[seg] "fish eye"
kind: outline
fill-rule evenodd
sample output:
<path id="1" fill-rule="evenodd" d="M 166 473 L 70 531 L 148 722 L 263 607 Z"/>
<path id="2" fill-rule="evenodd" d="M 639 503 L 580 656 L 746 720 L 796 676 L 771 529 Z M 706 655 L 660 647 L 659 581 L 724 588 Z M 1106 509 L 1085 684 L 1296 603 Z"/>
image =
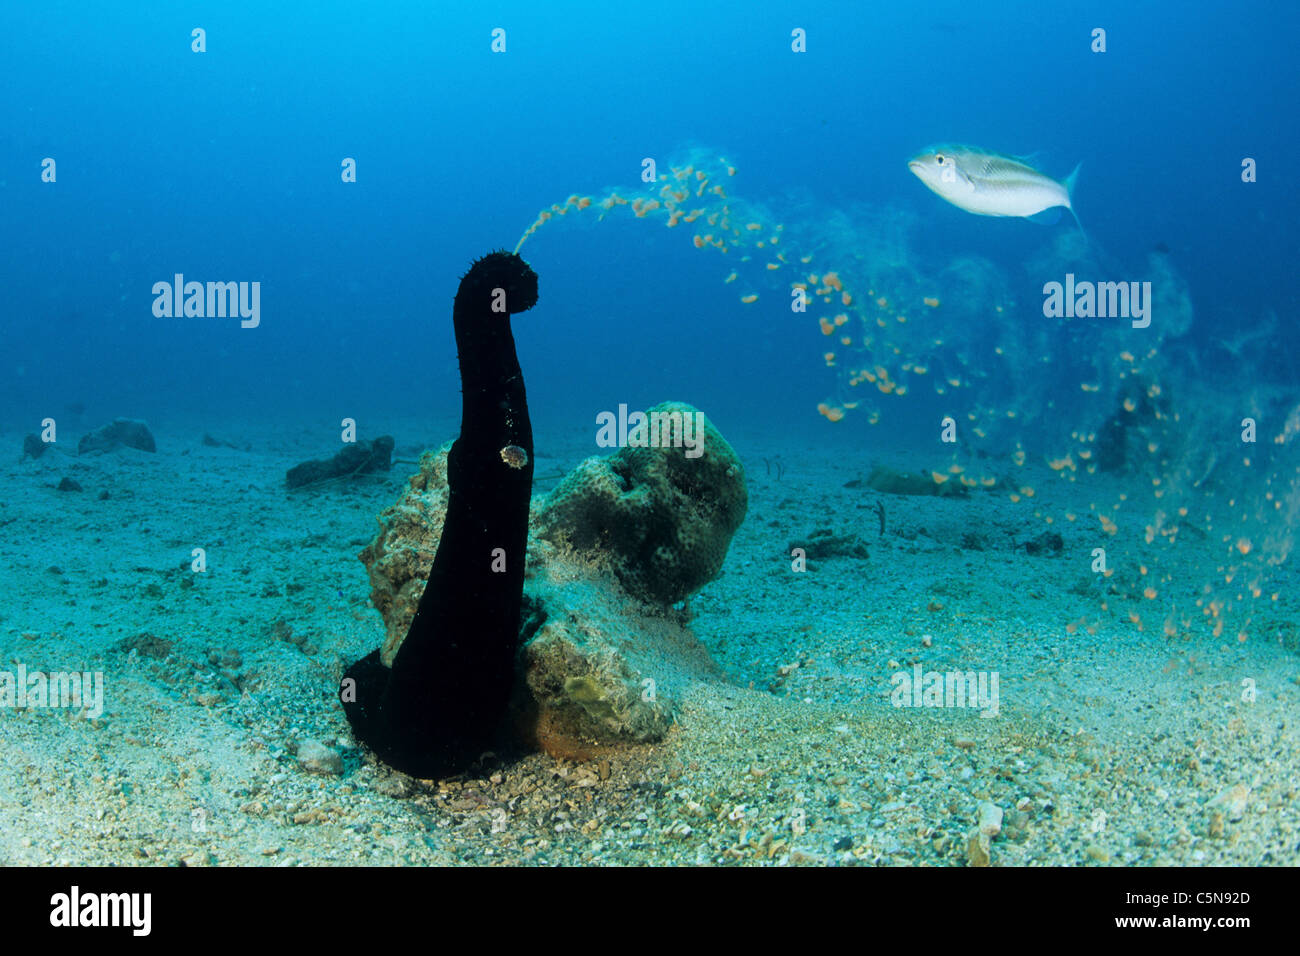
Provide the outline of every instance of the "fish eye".
<path id="1" fill-rule="evenodd" d="M 938 152 L 935 156 L 936 162 L 942 165 L 945 161 L 944 155 Z"/>

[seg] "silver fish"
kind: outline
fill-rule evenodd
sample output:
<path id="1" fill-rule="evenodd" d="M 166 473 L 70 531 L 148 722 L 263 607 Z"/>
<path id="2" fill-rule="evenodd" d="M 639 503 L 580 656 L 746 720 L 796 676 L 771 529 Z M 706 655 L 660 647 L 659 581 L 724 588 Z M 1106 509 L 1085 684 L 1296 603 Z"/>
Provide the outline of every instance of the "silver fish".
<path id="1" fill-rule="evenodd" d="M 1071 202 L 1071 195 L 1079 170 L 1078 166 L 1064 181 L 1058 182 L 1035 169 L 1023 160 L 966 146 L 951 145 L 931 148 L 916 155 L 908 163 L 909 168 L 930 190 L 957 207 L 977 215 L 1051 218 L 1042 214 L 1059 207 L 1067 208 L 1079 223 Z"/>

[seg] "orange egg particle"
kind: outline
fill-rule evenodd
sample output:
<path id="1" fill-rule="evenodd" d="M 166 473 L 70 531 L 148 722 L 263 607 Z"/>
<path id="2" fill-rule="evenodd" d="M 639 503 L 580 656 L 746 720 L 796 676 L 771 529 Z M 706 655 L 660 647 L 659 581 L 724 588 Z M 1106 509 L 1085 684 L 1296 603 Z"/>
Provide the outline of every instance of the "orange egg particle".
<path id="1" fill-rule="evenodd" d="M 759 299 L 757 294 L 749 294 L 741 297 L 741 302 L 745 304 L 751 304 Z"/>
<path id="2" fill-rule="evenodd" d="M 842 283 L 836 272 L 827 272 L 822 278 L 826 286 L 836 291 L 842 291 Z"/>
<path id="3" fill-rule="evenodd" d="M 834 327 L 825 317 L 819 318 L 819 321 L 821 330 L 823 335 L 830 336 L 834 331 Z"/>
<path id="4" fill-rule="evenodd" d="M 745 228 L 749 231 L 758 231 L 762 229 L 761 224 L 756 222 L 750 222 L 752 223 L 747 223 Z"/>
<path id="5" fill-rule="evenodd" d="M 693 242 L 696 248 L 701 248 L 705 245 L 705 241 L 701 235 L 697 234 L 693 236 Z"/>
<path id="6" fill-rule="evenodd" d="M 847 307 L 851 305 L 852 301 L 852 296 L 847 292 L 843 292 L 841 296 L 841 300 L 843 305 Z"/>
<path id="7" fill-rule="evenodd" d="M 736 280 L 738 276 L 737 272 L 732 271 L 724 280 L 724 284 L 728 284 Z"/>
<path id="8" fill-rule="evenodd" d="M 846 324 L 848 320 L 848 315 L 841 313 L 834 316 L 834 323 L 837 327 Z"/>
<path id="9" fill-rule="evenodd" d="M 851 345 L 852 341 L 851 337 L 847 336 L 843 336 L 840 340 L 842 345 L 847 346 Z"/>
<path id="10" fill-rule="evenodd" d="M 933 308 L 938 307 L 940 303 L 939 299 L 935 297 L 925 297 L 922 302 L 927 306 Z"/>

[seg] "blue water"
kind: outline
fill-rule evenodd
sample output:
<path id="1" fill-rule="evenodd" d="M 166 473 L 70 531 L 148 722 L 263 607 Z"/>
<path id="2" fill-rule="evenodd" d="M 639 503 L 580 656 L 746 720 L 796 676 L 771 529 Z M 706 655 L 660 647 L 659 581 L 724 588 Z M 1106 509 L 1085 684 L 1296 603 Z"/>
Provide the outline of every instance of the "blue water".
<path id="1" fill-rule="evenodd" d="M 102 659 L 112 681 L 108 724 L 5 717 L 7 780 L 18 825 L 0 825 L 0 862 L 273 862 L 416 862 L 729 862 L 779 833 L 833 861 L 976 862 L 966 834 L 985 795 L 1008 811 L 998 862 L 1294 863 L 1294 656 L 1300 641 L 1294 549 L 1300 538 L 1300 303 L 1297 299 L 1300 3 L 1058 0 L 521 2 L 9 2 L 0 3 L 0 440 L 13 479 L 0 501 L 8 660 L 55 671 Z M 750 505 L 719 577 L 682 609 L 718 675 L 683 687 L 662 771 L 615 767 L 604 794 L 579 811 L 574 780 L 527 762 L 461 793 L 481 805 L 410 800 L 379 816 L 356 749 L 334 792 L 297 784 L 299 736 L 346 741 L 333 680 L 381 641 L 381 585 L 355 560 L 421 450 L 454 438 L 461 393 L 450 311 L 460 276 L 478 255 L 515 246 L 544 209 L 564 208 L 520 247 L 541 280 L 538 306 L 512 319 L 533 422 L 538 494 L 597 447 L 597 415 L 677 399 L 704 410 L 740 456 Z M 1082 163 L 1070 215 L 1054 225 L 970 215 L 923 187 L 906 160 L 937 142 L 1024 156 L 1058 180 Z M 1004 677 L 1008 722 L 945 713 L 896 719 L 880 690 L 924 664 Z M 1072 275 L 1094 282 L 1153 281 L 1159 305 L 1147 330 L 1112 317 L 1063 322 L 1043 314 L 1043 285 Z M 284 493 L 283 468 L 335 454 L 347 418 L 365 439 L 392 433 L 401 463 L 386 475 Z M 186 281 L 260 283 L 260 320 L 155 315 L 155 285 Z M 614 649 L 666 632 L 609 588 L 628 633 L 607 634 L 603 588 L 538 577 L 531 597 L 576 594 L 574 619 Z M 159 450 L 73 458 L 79 437 L 118 415 L 150 422 Z M 601 204 L 694 189 L 704 171 L 728 196 L 687 194 L 676 211 Z M 20 441 L 58 420 L 56 452 L 20 461 Z M 299 798 L 335 830 L 288 824 Z M 212 838 L 189 833 L 191 812 L 211 801 Z M 790 310 L 792 282 L 815 298 L 805 314 Z M 242 820 L 263 798 L 281 822 Z M 716 761 L 692 759 L 721 739 L 736 743 Z M 205 430 L 234 447 L 202 449 Z M 206 549 L 212 573 L 188 563 Z"/>
<path id="2" fill-rule="evenodd" d="M 1199 348 L 1274 311 L 1282 320 L 1255 378 L 1295 383 L 1297 234 L 1295 45 L 1300 9 L 1290 3 L 1127 3 L 778 3 L 708 4 L 663 0 L 652 5 L 490 3 L 467 12 L 447 3 L 313 3 L 275 11 L 259 3 L 169 4 L 165 10 L 86 3 L 6 4 L 0 15 L 0 218 L 6 343 L 0 361 L 0 415 L 6 428 L 26 430 L 72 401 L 100 414 L 289 417 L 326 420 L 456 406 L 457 388 L 449 309 L 457 278 L 475 255 L 514 243 L 539 210 L 570 195 L 638 188 L 643 156 L 661 163 L 696 143 L 736 163 L 744 197 L 781 209 L 897 208 L 914 217 L 912 251 L 921 263 L 976 253 L 1007 269 L 1030 323 L 1041 277 L 1016 272 L 1061 226 L 972 216 L 945 204 L 909 175 L 904 160 L 929 142 L 967 142 L 1014 154 L 1039 153 L 1044 171 L 1059 178 L 1083 162 L 1075 203 L 1091 239 L 1125 279 L 1160 242 L 1192 287 Z M 681 397 L 721 420 L 829 430 L 813 409 L 834 387 L 815 325 L 779 308 L 745 308 L 718 278 L 734 265 L 691 248 L 687 235 L 624 217 L 545 226 L 523 249 L 542 279 L 542 305 L 515 325 L 536 417 L 583 421 L 602 409 Z M 229 319 L 155 318 L 150 286 L 179 272 L 192 279 L 262 282 L 262 325 L 245 330 Z M 1242 157 L 1258 160 L 1259 182 L 1241 183 Z M 358 182 L 340 182 L 342 158 L 357 159 Z M 207 52 L 190 52 L 192 27 L 206 29 Z M 807 30 L 807 53 L 790 51 L 792 28 Z M 1106 28 L 1107 52 L 1090 51 L 1092 28 Z M 507 30 L 506 53 L 490 51 L 492 28 Z M 57 183 L 40 181 L 44 157 L 57 161 Z"/>

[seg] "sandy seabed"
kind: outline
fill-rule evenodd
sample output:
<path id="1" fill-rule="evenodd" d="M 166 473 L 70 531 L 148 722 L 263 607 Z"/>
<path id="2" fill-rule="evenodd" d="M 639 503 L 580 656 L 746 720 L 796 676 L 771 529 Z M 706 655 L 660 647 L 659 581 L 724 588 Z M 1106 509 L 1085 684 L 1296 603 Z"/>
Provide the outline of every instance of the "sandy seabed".
<path id="1" fill-rule="evenodd" d="M 1119 607 L 1104 613 L 1084 587 L 1092 543 L 1078 527 L 1056 525 L 1065 542 L 1059 554 L 1031 556 L 1015 545 L 1043 529 L 991 493 L 956 499 L 883 496 L 844 484 L 864 477 L 871 464 L 760 435 L 726 434 L 747 465 L 751 506 L 720 577 L 690 602 L 691 626 L 718 666 L 683 697 L 677 726 L 663 744 L 612 751 L 580 764 L 533 753 L 489 759 L 476 777 L 417 782 L 377 764 L 353 743 L 334 691 L 344 666 L 378 646 L 384 633 L 358 553 L 376 532 L 375 516 L 398 497 L 414 465 L 398 464 L 390 475 L 291 493 L 282 484 L 288 466 L 333 452 L 326 430 L 307 425 L 215 434 L 249 449 L 204 447 L 202 424 L 156 427 L 157 455 L 128 450 L 79 458 L 59 444 L 37 461 L 7 459 L 0 510 L 0 670 L 103 672 L 104 711 L 96 718 L 54 708 L 0 709 L 0 863 L 39 865 L 589 864 L 1166 865 L 1300 863 L 1299 659 L 1274 637 L 1181 639 L 1134 627 Z M 983 718 L 975 707 L 893 707 L 891 676 L 921 670 L 998 673 L 998 715 Z M 806 573 L 792 574 L 789 544 L 821 528 L 862 537 L 870 556 L 814 560 Z M 586 430 L 538 451 L 538 491 L 594 449 Z M 455 435 L 456 421 L 389 423 L 405 460 Z M 1082 488 L 1027 469 L 1050 507 L 1087 511 Z M 296 755 L 307 740 L 339 753 L 342 767 L 312 773 Z M 1295 571 L 1282 568 L 1277 614 L 1294 621 Z M 982 804 L 995 804 L 1003 818 L 988 842 L 977 837 Z M 1191 539 L 1183 543 L 1189 576 L 1205 563 Z M 1096 634 L 1065 628 L 1084 614 L 1099 621 Z M 207 571 L 191 571 L 193 548 L 206 549 Z M 0 447 L 20 449 L 22 434 L 7 432 Z M 73 477 L 83 491 L 56 491 L 60 478 Z M 875 501 L 885 503 L 887 531 L 880 533 Z"/>

